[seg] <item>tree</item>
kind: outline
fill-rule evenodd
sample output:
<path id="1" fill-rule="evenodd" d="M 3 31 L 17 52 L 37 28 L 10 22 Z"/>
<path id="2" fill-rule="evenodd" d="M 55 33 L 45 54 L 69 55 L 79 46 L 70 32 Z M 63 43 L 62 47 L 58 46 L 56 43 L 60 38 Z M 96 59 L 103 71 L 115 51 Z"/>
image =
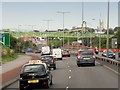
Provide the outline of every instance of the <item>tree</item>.
<path id="1" fill-rule="evenodd" d="M 15 49 L 16 45 L 19 41 L 19 40 L 10 35 L 10 47 L 11 49 Z"/>
<path id="2" fill-rule="evenodd" d="M 115 33 L 119 28 L 120 30 L 120 27 L 115 27 L 114 29 Z"/>
<path id="3" fill-rule="evenodd" d="M 114 33 L 113 29 L 109 29 L 109 34 L 114 34 Z M 107 34 L 107 30 L 106 29 L 105 34 Z"/>
<path id="4" fill-rule="evenodd" d="M 33 32 L 40 32 L 37 30 L 33 30 Z"/>
<path id="5" fill-rule="evenodd" d="M 120 49 L 120 26 L 117 30 L 116 37 L 117 35 L 117 48 Z"/>

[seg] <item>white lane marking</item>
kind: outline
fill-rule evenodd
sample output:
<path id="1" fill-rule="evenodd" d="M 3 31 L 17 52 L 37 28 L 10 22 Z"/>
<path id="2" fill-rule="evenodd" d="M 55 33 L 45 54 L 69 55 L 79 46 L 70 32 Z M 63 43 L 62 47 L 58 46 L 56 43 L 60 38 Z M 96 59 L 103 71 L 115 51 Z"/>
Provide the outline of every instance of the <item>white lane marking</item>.
<path id="1" fill-rule="evenodd" d="M 103 65 L 103 66 L 117 74 L 118 74 L 118 72 L 111 68 L 105 65 Z M 95 63 L 99 64 L 101 63 L 97 62 Z"/>
<path id="2" fill-rule="evenodd" d="M 96 61 L 96 64 L 100 64 L 100 63 Z"/>
<path id="3" fill-rule="evenodd" d="M 109 67 L 105 65 L 103 65 L 103 66 L 117 74 L 118 74 L 118 72 Z"/>
<path id="4" fill-rule="evenodd" d="M 69 79 L 71 79 L 71 76 L 69 76 Z"/>
<path id="5" fill-rule="evenodd" d="M 66 90 L 68 90 L 69 87 L 67 85 Z"/>
<path id="6" fill-rule="evenodd" d="M 71 72 L 71 70 L 68 71 Z"/>
<path id="7" fill-rule="evenodd" d="M 68 68 L 70 67 L 69 65 Z"/>
<path id="8" fill-rule="evenodd" d="M 68 66 L 68 63 L 67 64 Z"/>

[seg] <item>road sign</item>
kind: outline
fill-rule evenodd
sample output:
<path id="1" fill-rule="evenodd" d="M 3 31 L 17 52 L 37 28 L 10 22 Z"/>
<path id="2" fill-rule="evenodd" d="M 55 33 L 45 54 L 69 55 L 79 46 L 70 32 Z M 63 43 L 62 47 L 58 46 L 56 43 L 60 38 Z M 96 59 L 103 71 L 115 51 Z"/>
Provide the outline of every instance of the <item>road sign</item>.
<path id="1" fill-rule="evenodd" d="M 0 39 L 2 39 L 2 35 L 0 35 Z"/>
<path id="2" fill-rule="evenodd" d="M 9 33 L 1 33 L 0 36 L 0 45 L 10 47 L 10 37 Z"/>

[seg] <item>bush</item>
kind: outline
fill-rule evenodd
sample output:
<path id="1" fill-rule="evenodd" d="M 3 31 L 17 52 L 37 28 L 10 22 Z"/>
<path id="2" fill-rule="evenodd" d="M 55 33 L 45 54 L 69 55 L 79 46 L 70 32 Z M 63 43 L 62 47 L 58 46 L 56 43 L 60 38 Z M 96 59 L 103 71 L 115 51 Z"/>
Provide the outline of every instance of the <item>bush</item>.
<path id="1" fill-rule="evenodd" d="M 9 51 L 9 49 L 5 47 L 3 47 L 2 50 L 2 56 L 7 56 Z"/>
<path id="2" fill-rule="evenodd" d="M 2 47 L 2 54 L 3 58 L 5 56 L 13 56 L 14 54 L 14 50 L 10 49 L 7 47 Z"/>

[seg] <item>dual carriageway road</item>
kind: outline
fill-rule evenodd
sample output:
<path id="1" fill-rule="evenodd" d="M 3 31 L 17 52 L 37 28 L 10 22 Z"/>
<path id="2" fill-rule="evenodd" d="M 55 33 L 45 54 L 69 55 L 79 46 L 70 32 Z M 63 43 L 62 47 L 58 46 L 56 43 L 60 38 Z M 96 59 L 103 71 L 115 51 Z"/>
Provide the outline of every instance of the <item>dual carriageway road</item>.
<path id="1" fill-rule="evenodd" d="M 51 71 L 53 75 L 53 84 L 50 88 L 54 89 L 57 88 L 63 88 L 65 90 L 69 90 L 71 88 L 118 88 L 118 74 L 116 73 L 117 71 L 117 66 L 107 65 L 107 64 L 105 65 L 105 63 L 100 61 L 101 60 L 96 60 L 96 66 L 86 66 L 78 67 L 76 63 L 76 60 L 77 58 L 73 56 L 69 57 L 66 57 L 62 60 L 60 60 L 56 61 L 57 69 L 55 70 L 51 70 Z M 2 90 L 14 90 L 18 89 L 19 90 L 19 82 L 17 81 L 8 86 L 4 89 Z M 104 66 L 106 66 L 110 67 L 108 68 Z M 41 90 L 40 88 L 39 90 Z M 110 70 L 111 69 L 113 70 Z"/>

